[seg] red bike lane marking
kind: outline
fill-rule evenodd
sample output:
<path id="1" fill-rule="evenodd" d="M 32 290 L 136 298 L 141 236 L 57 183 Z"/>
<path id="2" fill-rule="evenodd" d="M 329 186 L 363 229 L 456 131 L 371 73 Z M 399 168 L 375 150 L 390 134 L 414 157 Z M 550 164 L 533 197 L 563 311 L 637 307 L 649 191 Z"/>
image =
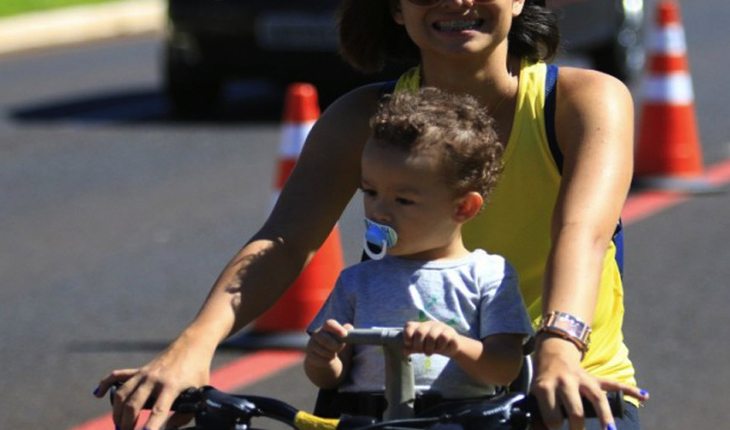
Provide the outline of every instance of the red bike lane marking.
<path id="1" fill-rule="evenodd" d="M 266 350 L 247 355 L 241 359 L 235 360 L 212 372 L 210 384 L 220 390 L 225 391 L 233 390 L 256 382 L 301 362 L 304 354 L 299 351 L 282 351 Z M 70 430 L 109 430 L 114 428 L 112 414 L 108 413 L 71 428 Z M 139 420 L 140 425 L 146 421 L 149 412 L 144 411 Z"/>
<path id="2" fill-rule="evenodd" d="M 629 196 L 624 206 L 622 213 L 622 218 L 626 224 L 639 221 L 649 217 L 661 211 L 701 195 L 694 195 L 690 193 L 685 193 L 668 191 L 650 190 Z M 711 166 L 701 178 L 711 185 L 719 187 L 730 183 L 730 159 L 724 161 Z"/>
<path id="3" fill-rule="evenodd" d="M 234 361 L 216 370 L 211 373 L 211 385 L 223 391 L 237 389 L 256 382 L 294 365 L 301 362 L 304 353 L 297 351 L 259 351 Z M 651 216 L 661 211 L 695 197 L 691 194 L 662 191 L 645 191 L 629 197 L 622 212 L 622 218 L 626 224 L 636 222 Z M 730 183 L 730 158 L 709 168 L 703 178 L 709 183 L 716 186 L 720 186 Z M 108 430 L 114 427 L 110 413 L 71 428 L 70 430 Z M 140 420 L 142 424 L 146 418 L 145 414 Z"/>

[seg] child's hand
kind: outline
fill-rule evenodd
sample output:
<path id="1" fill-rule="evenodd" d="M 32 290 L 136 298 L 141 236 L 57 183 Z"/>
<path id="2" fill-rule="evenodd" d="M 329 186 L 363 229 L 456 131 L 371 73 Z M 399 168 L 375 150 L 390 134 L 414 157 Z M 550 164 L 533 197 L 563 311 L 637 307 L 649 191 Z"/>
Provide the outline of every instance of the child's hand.
<path id="1" fill-rule="evenodd" d="M 426 322 L 407 322 L 404 327 L 403 335 L 404 351 L 406 354 L 419 353 L 423 353 L 427 355 L 436 354 L 452 357 L 455 353 L 459 351 L 459 341 L 460 335 L 451 327 L 439 321 L 428 321 Z"/>
<path id="2" fill-rule="evenodd" d="M 312 334 L 306 348 L 307 361 L 312 365 L 316 367 L 330 367 L 333 361 L 337 359 L 337 354 L 344 349 L 345 344 L 337 339 L 339 339 L 347 335 L 347 331 L 354 327 L 350 324 L 346 324 L 342 325 L 334 319 L 329 319 L 318 329 Z"/>

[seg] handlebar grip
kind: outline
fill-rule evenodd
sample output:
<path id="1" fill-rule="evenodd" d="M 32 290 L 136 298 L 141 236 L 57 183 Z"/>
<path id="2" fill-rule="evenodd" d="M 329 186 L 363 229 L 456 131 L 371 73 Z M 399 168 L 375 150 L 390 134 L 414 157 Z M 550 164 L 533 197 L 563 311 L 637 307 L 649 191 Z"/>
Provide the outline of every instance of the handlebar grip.
<path id="1" fill-rule="evenodd" d="M 340 420 L 332 418 L 324 418 L 302 411 L 298 411 L 294 418 L 294 426 L 300 430 L 337 430 Z"/>
<path id="2" fill-rule="evenodd" d="M 381 328 L 359 329 L 351 329 L 341 340 L 349 344 L 385 345 L 402 345 L 402 328 L 394 327 L 383 327 Z"/>
<path id="3" fill-rule="evenodd" d="M 201 390 L 196 388 L 191 387 L 180 393 L 171 406 L 171 411 L 186 413 L 191 413 L 196 411 L 197 405 L 201 398 Z M 149 410 L 153 408 L 157 400 L 157 396 L 149 396 L 142 408 Z M 117 389 L 123 384 L 118 382 L 112 385 L 109 392 L 109 396 L 110 402 L 113 407 L 114 397 Z"/>
<path id="4" fill-rule="evenodd" d="M 609 392 L 606 394 L 612 415 L 616 418 L 622 418 L 624 415 L 624 399 L 623 392 L 619 391 L 614 392 Z M 534 419 L 541 420 L 540 409 L 537 400 L 534 396 L 530 395 L 525 399 L 526 405 L 526 409 L 532 412 Z M 595 418 L 597 415 L 592 403 L 585 398 L 581 397 L 585 418 Z M 563 417 L 567 417 L 567 412 L 561 407 Z"/>

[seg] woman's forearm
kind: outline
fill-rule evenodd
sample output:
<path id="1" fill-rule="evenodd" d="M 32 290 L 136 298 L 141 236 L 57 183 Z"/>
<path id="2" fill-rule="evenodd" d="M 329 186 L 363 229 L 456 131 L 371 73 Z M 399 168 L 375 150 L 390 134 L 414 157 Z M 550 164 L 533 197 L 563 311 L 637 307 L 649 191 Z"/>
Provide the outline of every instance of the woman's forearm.
<path id="1" fill-rule="evenodd" d="M 251 322 L 273 305 L 292 283 L 301 269 L 306 264 L 308 253 L 295 254 L 282 240 L 257 239 L 244 246 L 225 268 L 217 280 L 194 320 L 184 333 L 205 337 L 209 343 L 217 345 L 229 336 Z"/>
<path id="2" fill-rule="evenodd" d="M 569 313 L 590 324 L 596 303 L 604 258 L 610 239 L 595 232 L 587 226 L 577 225 L 569 225 L 561 228 L 560 232 L 556 235 L 555 244 L 548 260 L 546 268 L 544 293 L 542 305 L 543 315 L 555 310 Z"/>
<path id="3" fill-rule="evenodd" d="M 368 119 L 380 96 L 379 86 L 372 86 L 356 90 L 342 98 L 325 112 L 310 131 L 295 167 L 281 192 L 276 204 L 264 226 L 253 238 L 228 264 L 216 282 L 193 324 L 199 327 L 197 330 L 213 337 L 219 342 L 252 321 L 273 305 L 292 283 L 316 250 L 326 239 L 352 197 L 360 182 L 359 168 L 362 148 L 370 133 Z M 343 140 L 341 130 L 347 130 L 347 139 Z"/>

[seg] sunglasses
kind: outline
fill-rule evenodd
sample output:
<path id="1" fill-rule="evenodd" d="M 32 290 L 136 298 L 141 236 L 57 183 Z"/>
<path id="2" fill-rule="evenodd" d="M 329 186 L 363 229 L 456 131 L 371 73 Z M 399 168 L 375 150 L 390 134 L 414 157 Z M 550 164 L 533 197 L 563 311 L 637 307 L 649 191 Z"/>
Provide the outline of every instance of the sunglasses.
<path id="1" fill-rule="evenodd" d="M 411 3 L 418 6 L 423 6 L 423 7 L 436 5 L 443 0 L 407 0 Z M 545 6 L 545 0 L 535 0 L 531 3 L 541 6 Z M 471 0 L 476 4 L 483 3 L 488 3 L 494 0 Z M 529 4 L 529 0 L 525 2 Z"/>
<path id="2" fill-rule="evenodd" d="M 424 7 L 429 6 L 433 6 L 441 2 L 443 0 L 407 0 L 411 3 L 418 6 L 422 6 Z M 473 3 L 486 3 L 491 1 L 493 0 L 472 0 Z"/>

